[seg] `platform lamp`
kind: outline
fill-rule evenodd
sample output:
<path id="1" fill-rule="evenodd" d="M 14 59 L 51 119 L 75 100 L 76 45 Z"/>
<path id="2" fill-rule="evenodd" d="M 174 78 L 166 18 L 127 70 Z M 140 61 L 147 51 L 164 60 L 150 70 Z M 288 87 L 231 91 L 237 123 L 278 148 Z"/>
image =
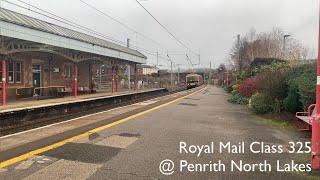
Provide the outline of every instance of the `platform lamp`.
<path id="1" fill-rule="evenodd" d="M 282 37 L 284 37 L 283 48 L 283 60 L 285 60 L 286 56 L 286 52 L 285 54 L 286 48 L 286 38 L 292 36 L 288 34 L 286 34 Z"/>
<path id="2" fill-rule="evenodd" d="M 236 57 L 237 53 L 236 55 L 237 52 L 233 52 L 235 53 L 229 53 L 229 54 L 231 57 L 231 59 L 235 58 L 236 62 L 235 60 L 235 64 L 236 78 L 236 82 L 237 84 L 237 80 L 238 76 L 237 78 L 238 74 L 238 67 L 239 69 L 238 65 L 239 61 L 238 63 L 238 58 Z"/>
<path id="3" fill-rule="evenodd" d="M 177 70 L 177 74 L 178 80 L 177 78 L 178 84 L 179 87 L 180 83 L 180 66 L 184 64 L 176 64 L 177 68 L 178 66 Z"/>
<path id="4" fill-rule="evenodd" d="M 160 68 L 158 68 L 159 67 L 164 66 L 160 64 L 157 65 L 158 70 L 158 73 L 157 73 L 159 84 L 159 88 L 161 88 L 161 72 Z"/>

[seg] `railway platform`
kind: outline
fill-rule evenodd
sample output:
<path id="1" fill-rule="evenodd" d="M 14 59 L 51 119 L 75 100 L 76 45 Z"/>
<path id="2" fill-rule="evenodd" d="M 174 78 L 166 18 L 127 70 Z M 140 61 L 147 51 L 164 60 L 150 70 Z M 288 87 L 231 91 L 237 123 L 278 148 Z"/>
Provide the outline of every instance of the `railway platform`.
<path id="1" fill-rule="evenodd" d="M 175 92 L 176 93 L 170 93 L 164 96 L 157 95 L 131 104 L 127 104 L 119 107 L 77 117 L 71 118 L 65 121 L 58 122 L 35 128 L 15 133 L 2 136 L 0 136 L 0 162 L 5 160 L 34 150 L 34 149 L 44 147 L 50 144 L 58 142 L 65 139 L 101 126 L 112 123 L 124 118 L 163 104 L 196 91 L 198 91 L 204 87 L 196 88 L 192 90 Z M 165 90 L 162 88 L 160 89 L 153 89 L 132 93 L 124 93 L 122 96 L 132 94 L 136 94 L 144 92 L 149 93 Z M 83 139 L 92 138 L 96 133 L 92 133 L 91 135 Z M 121 96 L 121 94 L 110 96 L 109 97 Z"/>
<path id="2" fill-rule="evenodd" d="M 35 101 L 28 101 L 20 103 L 16 103 L 5 107 L 1 107 L 0 112 L 0 136 L 6 135 L 40 127 L 54 123 L 58 123 L 66 120 L 104 111 L 111 109 L 128 105 L 147 100 L 153 98 L 162 96 L 169 93 L 180 91 L 185 89 L 181 87 L 175 90 L 169 90 L 162 88 L 140 90 L 128 92 L 110 93 L 99 93 L 80 96 L 76 98 L 72 97 L 52 99 Z"/>
<path id="3" fill-rule="evenodd" d="M 40 100 L 32 99 L 23 99 L 16 101 L 11 102 L 9 103 L 5 106 L 0 106 L 0 114 L 2 113 L 16 111 L 24 109 L 31 109 L 40 107 L 44 107 L 55 106 L 60 104 L 73 103 L 81 101 L 110 97 L 115 96 L 126 95 L 130 94 L 147 92 L 152 91 L 159 90 L 165 88 L 151 88 L 149 89 L 131 90 L 127 89 L 123 89 L 117 92 L 111 93 L 113 92 L 107 91 L 97 91 L 97 93 L 80 95 L 76 97 L 72 96 L 68 96 L 59 98 L 44 99 Z"/>

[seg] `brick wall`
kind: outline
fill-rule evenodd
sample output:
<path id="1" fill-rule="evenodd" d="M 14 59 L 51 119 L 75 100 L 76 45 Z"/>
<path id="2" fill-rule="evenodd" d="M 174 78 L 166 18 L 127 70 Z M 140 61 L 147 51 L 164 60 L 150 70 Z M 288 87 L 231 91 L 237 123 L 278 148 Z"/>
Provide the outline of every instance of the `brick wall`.
<path id="1" fill-rule="evenodd" d="M 15 100 L 21 97 L 25 97 L 34 95 L 32 89 L 19 90 L 20 94 L 25 94 L 18 96 L 16 94 L 16 88 L 28 87 L 33 86 L 33 65 L 41 65 L 41 86 L 60 86 L 73 87 L 74 78 L 73 74 L 74 70 L 73 71 L 74 63 L 69 60 L 59 56 L 45 53 L 20 53 L 11 56 L 7 56 L 7 58 L 11 58 L 12 63 L 21 62 L 22 66 L 21 78 L 21 82 L 16 82 L 16 77 L 14 77 L 14 82 L 7 82 L 7 100 L 10 101 Z M 84 61 L 79 63 L 78 64 L 78 87 L 90 87 L 90 65 L 88 61 Z M 70 75 L 65 75 L 64 70 L 64 66 L 70 67 Z M 53 72 L 53 68 L 59 69 L 59 72 Z"/>

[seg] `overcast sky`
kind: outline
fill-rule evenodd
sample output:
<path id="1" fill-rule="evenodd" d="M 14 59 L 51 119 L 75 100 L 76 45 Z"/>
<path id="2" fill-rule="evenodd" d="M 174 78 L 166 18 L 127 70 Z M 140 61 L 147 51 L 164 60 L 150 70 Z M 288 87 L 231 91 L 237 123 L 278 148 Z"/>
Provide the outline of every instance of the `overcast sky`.
<path id="1" fill-rule="evenodd" d="M 238 34 L 245 35 L 252 27 L 256 29 L 257 33 L 262 32 L 269 31 L 274 27 L 279 27 L 315 51 L 312 55 L 316 56 L 317 50 L 318 28 L 319 0 L 141 0 L 140 2 L 166 27 L 179 39 L 187 46 L 198 54 L 200 48 L 201 58 L 201 66 L 209 67 L 209 61 L 215 67 L 224 62 L 232 45 L 236 39 L 234 37 Z M 88 3 L 98 8 L 107 14 L 122 22 L 133 29 L 157 42 L 160 46 L 113 21 L 87 6 L 78 0 L 24 0 L 24 1 L 60 16 L 114 38 L 125 42 L 127 38 L 131 38 L 131 44 L 149 50 L 154 53 L 158 50 L 161 57 L 166 57 L 167 51 L 175 64 L 181 64 L 182 68 L 190 67 L 190 63 L 186 59 L 186 52 L 194 64 L 198 62 L 198 57 L 194 55 L 175 40 L 134 0 L 84 0 Z M 57 23 L 49 18 L 49 20 L 43 17 L 26 10 L 12 6 L 2 0 L 1 7 L 11 9 L 35 17 Z M 147 64 L 153 65 L 156 64 L 156 57 L 141 51 L 148 57 Z M 168 64 L 160 58 L 159 63 L 163 67 L 168 68 Z M 21 4 L 16 0 L 10 0 L 10 1 Z"/>

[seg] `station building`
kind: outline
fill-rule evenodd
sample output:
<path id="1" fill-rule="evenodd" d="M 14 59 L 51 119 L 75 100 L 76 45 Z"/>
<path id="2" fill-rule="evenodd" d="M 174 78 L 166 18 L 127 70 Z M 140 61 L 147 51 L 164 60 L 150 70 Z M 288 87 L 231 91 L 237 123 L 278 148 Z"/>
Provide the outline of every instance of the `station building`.
<path id="1" fill-rule="evenodd" d="M 120 71 L 125 71 L 128 67 L 133 74 L 136 75 L 137 69 L 137 65 L 146 63 L 146 56 L 139 52 L 130 48 L 113 43 L 98 37 L 73 30 L 6 9 L 0 7 L 0 48 L 1 56 L 0 71 L 1 83 L 0 87 L 1 93 L 2 105 L 5 105 L 7 101 L 13 101 L 22 98 L 38 96 L 57 96 L 60 94 L 70 94 L 77 96 L 80 92 L 93 93 L 97 85 L 97 72 L 100 77 L 100 85 L 101 83 L 101 71 L 108 76 L 112 84 L 112 92 L 114 87 L 118 83 L 117 78 Z M 135 77 L 132 81 L 136 81 Z"/>

